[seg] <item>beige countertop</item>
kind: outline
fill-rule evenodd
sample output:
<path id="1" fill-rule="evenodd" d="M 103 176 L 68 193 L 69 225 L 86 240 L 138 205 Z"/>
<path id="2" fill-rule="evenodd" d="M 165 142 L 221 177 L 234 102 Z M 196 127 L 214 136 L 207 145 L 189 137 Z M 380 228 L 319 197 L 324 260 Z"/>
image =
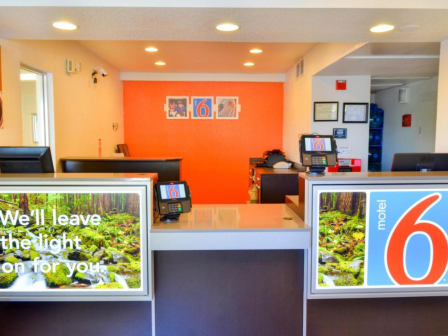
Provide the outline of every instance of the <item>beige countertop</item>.
<path id="1" fill-rule="evenodd" d="M 226 204 L 222 205 L 193 205 L 192 212 L 180 215 L 179 221 L 173 222 L 161 222 L 158 220 L 152 226 L 151 231 L 183 231 L 200 230 L 205 231 L 210 230 L 214 231 L 219 230 L 225 231 L 250 230 L 309 230 L 309 227 L 288 207 L 284 204 L 237 204 L 229 205 Z"/>
<path id="2" fill-rule="evenodd" d="M 254 167 L 260 175 L 261 174 L 269 174 L 273 175 L 284 174 L 299 174 L 301 171 L 295 168 L 276 168 L 258 167 Z"/>
<path id="3" fill-rule="evenodd" d="M 303 222 L 286 204 L 239 204 L 225 205 L 194 205 L 190 213 L 182 214 L 177 222 L 165 223 L 158 220 L 153 224 L 150 231 L 151 243 L 151 250 L 264 250 L 287 249 L 307 249 L 310 245 L 310 227 Z"/>
<path id="4" fill-rule="evenodd" d="M 372 183 L 387 182 L 400 181 L 401 184 L 405 181 L 423 181 L 448 183 L 448 172 L 441 171 L 435 172 L 422 172 L 417 171 L 413 172 L 351 172 L 329 173 L 325 173 L 325 175 L 319 176 L 309 176 L 305 173 L 299 173 L 300 177 L 313 182 L 326 183 L 339 182 L 364 181 L 368 180 Z"/>
<path id="5" fill-rule="evenodd" d="M 3 181 L 7 182 L 16 181 L 24 182 L 29 181 L 77 181 L 89 181 L 93 180 L 108 181 L 145 181 L 157 179 L 157 173 L 51 173 L 49 174 L 0 174 L 0 183 Z"/>

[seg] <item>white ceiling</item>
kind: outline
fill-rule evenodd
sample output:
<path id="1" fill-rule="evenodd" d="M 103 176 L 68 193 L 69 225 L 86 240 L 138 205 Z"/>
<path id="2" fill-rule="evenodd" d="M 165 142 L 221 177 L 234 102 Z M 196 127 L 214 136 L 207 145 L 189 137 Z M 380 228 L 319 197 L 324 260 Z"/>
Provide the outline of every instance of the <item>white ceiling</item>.
<path id="1" fill-rule="evenodd" d="M 122 72 L 183 72 L 206 73 L 284 73 L 307 52 L 316 44 L 309 43 L 240 43 L 218 42 L 186 42 L 158 41 L 154 42 L 136 41 L 79 41 L 78 43 L 103 59 Z M 158 48 L 159 52 L 151 53 L 143 50 L 150 45 Z M 261 48 L 263 52 L 259 54 L 252 54 L 248 51 L 253 48 Z M 166 66 L 155 66 L 156 61 L 166 61 Z M 252 67 L 243 66 L 244 62 L 252 62 L 256 65 Z"/>
<path id="2" fill-rule="evenodd" d="M 319 76 L 335 76 L 368 75 L 372 76 L 372 91 L 373 93 L 378 91 L 419 81 L 433 77 L 438 75 L 439 65 L 440 43 L 379 43 L 377 44 L 367 44 L 356 50 L 352 53 L 332 64 L 318 73 Z"/>
<path id="3" fill-rule="evenodd" d="M 74 7 L 193 7 L 216 8 L 444 8 L 448 8 L 448 4 L 446 0 L 363 0 L 315 0 L 311 1 L 307 0 L 211 0 L 191 0 L 187 1 L 183 0 L 111 0 L 41 0 L 0 0 L 0 6 L 26 6 L 30 7 L 35 6 Z"/>
<path id="4" fill-rule="evenodd" d="M 0 37 L 11 39 L 68 40 L 115 40 L 180 41 L 251 42 L 432 42 L 437 42 L 448 39 L 448 9 L 434 9 L 322 8 L 231 8 L 127 7 L 36 7 L 2 6 L 0 10 Z M 50 23 L 60 20 L 67 20 L 79 25 L 79 29 L 71 32 L 55 30 Z M 216 31 L 215 26 L 225 21 L 229 21 L 240 24 L 241 28 L 238 32 L 226 33 Z M 374 34 L 369 31 L 370 27 L 383 23 L 394 24 L 398 28 L 389 33 Z M 404 32 L 397 29 L 406 25 L 420 25 L 420 29 L 414 32 Z M 427 0 L 426 3 L 439 4 L 439 7 L 447 8 L 448 0 Z M 408 0 L 410 7 L 423 4 L 422 0 Z M 59 6 L 67 3 L 67 1 L 58 1 Z M 209 2 L 196 0 L 206 6 Z M 28 1 L 27 3 L 42 3 L 42 1 Z M 156 2 L 160 7 L 164 3 L 160 0 Z M 320 4 L 329 2 L 319 0 Z M 354 4 L 353 0 L 344 2 Z M 299 1 L 303 6 L 305 1 Z M 244 0 L 239 3 L 244 4 Z"/>

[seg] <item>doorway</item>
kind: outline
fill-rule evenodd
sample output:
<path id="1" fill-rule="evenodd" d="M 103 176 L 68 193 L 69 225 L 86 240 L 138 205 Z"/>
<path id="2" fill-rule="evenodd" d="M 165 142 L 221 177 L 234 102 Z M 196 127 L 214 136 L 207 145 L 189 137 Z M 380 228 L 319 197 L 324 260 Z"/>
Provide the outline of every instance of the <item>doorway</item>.
<path id="1" fill-rule="evenodd" d="M 50 146 L 50 133 L 49 120 L 48 103 L 47 76 L 46 74 L 29 68 L 21 67 L 20 72 L 21 92 L 22 114 L 22 145 L 27 147 L 32 146 Z"/>

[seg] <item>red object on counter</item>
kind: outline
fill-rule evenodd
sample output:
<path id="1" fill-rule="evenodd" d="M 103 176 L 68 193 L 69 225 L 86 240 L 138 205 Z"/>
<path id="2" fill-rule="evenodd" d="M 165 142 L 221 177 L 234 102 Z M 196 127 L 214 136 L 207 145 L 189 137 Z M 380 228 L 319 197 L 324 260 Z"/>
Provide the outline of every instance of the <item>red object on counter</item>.
<path id="1" fill-rule="evenodd" d="M 337 158 L 337 163 L 336 167 L 330 167 L 328 168 L 328 172 L 361 172 L 361 159 L 340 158 L 338 160 Z"/>

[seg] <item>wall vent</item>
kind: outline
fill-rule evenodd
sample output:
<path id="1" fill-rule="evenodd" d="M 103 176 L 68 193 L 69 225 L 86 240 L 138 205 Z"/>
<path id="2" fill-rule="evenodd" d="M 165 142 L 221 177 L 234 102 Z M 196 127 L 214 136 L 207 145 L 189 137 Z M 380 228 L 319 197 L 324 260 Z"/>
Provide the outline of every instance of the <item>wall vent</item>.
<path id="1" fill-rule="evenodd" d="M 304 73 L 304 59 L 302 58 L 296 65 L 296 79 L 297 79 L 303 75 Z"/>

